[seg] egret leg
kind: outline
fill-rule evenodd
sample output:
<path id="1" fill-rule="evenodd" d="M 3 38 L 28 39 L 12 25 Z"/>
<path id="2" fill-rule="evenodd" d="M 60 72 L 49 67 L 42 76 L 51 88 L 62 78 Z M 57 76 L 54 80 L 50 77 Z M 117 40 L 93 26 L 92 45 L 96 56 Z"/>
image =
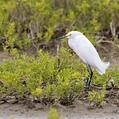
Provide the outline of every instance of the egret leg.
<path id="1" fill-rule="evenodd" d="M 93 72 L 90 65 L 86 64 L 87 69 L 89 73 L 89 76 L 86 83 L 86 87 L 89 88 L 90 87 L 91 79 L 92 81 Z"/>

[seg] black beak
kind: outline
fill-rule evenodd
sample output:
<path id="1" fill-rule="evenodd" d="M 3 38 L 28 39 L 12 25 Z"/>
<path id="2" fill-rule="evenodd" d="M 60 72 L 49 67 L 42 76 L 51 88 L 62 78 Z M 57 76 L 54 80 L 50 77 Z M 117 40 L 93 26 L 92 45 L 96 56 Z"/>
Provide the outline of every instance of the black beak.
<path id="1" fill-rule="evenodd" d="M 60 40 L 67 37 L 65 34 L 64 36 L 62 36 L 54 39 L 56 40 Z"/>

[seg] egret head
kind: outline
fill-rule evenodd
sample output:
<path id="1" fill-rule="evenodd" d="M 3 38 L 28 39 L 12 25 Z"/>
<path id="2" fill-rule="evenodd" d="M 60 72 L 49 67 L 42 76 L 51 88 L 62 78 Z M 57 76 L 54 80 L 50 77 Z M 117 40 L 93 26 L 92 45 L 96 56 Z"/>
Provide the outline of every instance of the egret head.
<path id="1" fill-rule="evenodd" d="M 70 32 L 65 35 L 68 39 L 76 37 L 78 35 L 82 35 L 82 33 L 77 31 L 72 31 Z"/>
<path id="2" fill-rule="evenodd" d="M 70 32 L 69 32 L 65 35 L 58 38 L 57 39 L 69 38 L 68 39 L 74 38 L 78 35 L 82 35 L 82 33 L 77 31 L 72 31 Z"/>

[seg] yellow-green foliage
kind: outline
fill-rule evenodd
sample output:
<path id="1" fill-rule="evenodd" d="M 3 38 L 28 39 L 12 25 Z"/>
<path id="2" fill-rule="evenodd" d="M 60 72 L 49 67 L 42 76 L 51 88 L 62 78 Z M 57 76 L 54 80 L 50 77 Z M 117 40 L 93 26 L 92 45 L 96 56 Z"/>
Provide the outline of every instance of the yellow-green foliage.
<path id="1" fill-rule="evenodd" d="M 6 30 L 6 34 L 5 35 L 6 39 L 7 39 L 5 43 L 5 47 L 4 47 L 6 51 L 6 48 L 10 46 L 12 49 L 14 45 L 17 38 L 16 34 L 15 33 L 15 23 L 13 22 L 11 23 L 9 23 L 8 28 Z"/>
<path id="2" fill-rule="evenodd" d="M 94 38 L 94 34 L 90 34 L 90 33 L 94 33 L 105 30 L 106 29 L 110 29 L 110 24 L 113 20 L 115 27 L 118 27 L 119 25 L 118 23 L 119 19 L 118 15 L 119 11 L 119 1 L 117 0 L 112 0 L 114 1 L 108 0 L 66 0 L 68 1 L 63 0 L 59 1 L 60 0 L 0 0 L 0 37 L 2 37 L 5 41 L 4 45 L 8 46 L 12 48 L 14 44 L 21 48 L 28 48 L 31 43 L 32 43 L 31 39 L 33 40 L 36 45 L 39 42 L 46 42 L 50 40 L 56 27 L 60 26 L 63 28 L 67 27 L 67 30 L 78 30 L 85 33 L 93 43 L 95 42 Z"/>
<path id="3" fill-rule="evenodd" d="M 106 92 L 106 87 L 104 85 L 103 88 L 101 91 L 94 91 L 94 90 L 89 92 L 88 95 L 88 97 L 89 101 L 99 105 L 100 104 L 104 101 L 105 96 Z"/>
<path id="4" fill-rule="evenodd" d="M 76 58 L 69 50 L 62 48 L 59 52 L 57 56 L 54 57 L 49 55 L 50 54 L 41 50 L 39 51 L 37 56 L 36 57 L 24 55 L 20 55 L 16 49 L 11 50 L 12 56 L 13 56 L 11 60 L 4 60 L 4 61 L 0 66 L 0 82 L 2 83 L 0 86 L 0 95 L 5 94 L 10 95 L 14 93 L 18 95 L 22 96 L 27 92 L 31 95 L 39 98 L 40 99 L 57 100 L 66 105 L 68 104 L 72 104 L 72 103 L 77 96 L 80 96 L 80 92 L 84 87 L 84 83 L 81 77 L 88 76 L 88 73 L 84 64 L 80 63 L 79 59 Z M 106 90 L 106 86 L 109 80 L 109 79 L 113 79 L 114 85 L 115 87 L 119 87 L 119 80 L 118 65 L 117 67 L 108 69 L 106 73 L 105 74 L 101 76 L 95 72 L 94 71 L 93 83 L 102 87 L 103 87 L 102 91 L 93 91 L 89 92 L 89 96 L 88 97 L 91 102 L 93 101 L 96 103 L 101 103 L 103 100 L 105 96 Z"/>
<path id="5" fill-rule="evenodd" d="M 93 82 L 93 83 L 101 86 L 105 85 L 109 82 L 111 81 L 109 80 L 113 80 L 114 86 L 119 87 L 119 66 L 115 66 L 111 67 L 111 68 L 107 70 L 105 74 L 101 76 L 95 72 L 93 79 L 94 79 Z"/>
<path id="6" fill-rule="evenodd" d="M 56 109 L 52 107 L 53 108 L 50 108 L 48 115 L 48 119 L 60 119 L 59 115 Z"/>
<path id="7" fill-rule="evenodd" d="M 118 65 L 113 67 L 107 72 L 108 78 L 109 80 L 109 78 L 113 80 L 114 85 L 119 88 L 119 66 Z"/>
<path id="8" fill-rule="evenodd" d="M 67 50 L 65 49 L 61 49 L 60 53 L 59 51 L 59 56 L 53 57 L 48 54 L 49 53 L 44 53 L 43 51 L 39 51 L 38 55 L 36 58 L 24 55 L 15 55 L 17 56 L 12 59 L 14 60 L 5 60 L 0 66 L 0 81 L 4 83 L 0 87 L 0 94 L 4 93 L 11 94 L 15 92 L 19 95 L 24 95 L 26 91 L 30 93 L 31 95 L 40 97 L 51 98 L 60 100 L 62 97 L 62 101 L 65 97 L 66 98 L 70 101 L 75 98 L 83 87 L 82 75 L 80 71 L 75 65 L 73 67 L 73 59 L 75 60 L 74 56 Z M 64 56 L 62 56 L 62 52 L 65 52 L 66 59 L 63 61 Z M 84 69 L 83 65 L 82 67 L 78 68 Z M 14 49 L 14 56 L 16 52 Z"/>

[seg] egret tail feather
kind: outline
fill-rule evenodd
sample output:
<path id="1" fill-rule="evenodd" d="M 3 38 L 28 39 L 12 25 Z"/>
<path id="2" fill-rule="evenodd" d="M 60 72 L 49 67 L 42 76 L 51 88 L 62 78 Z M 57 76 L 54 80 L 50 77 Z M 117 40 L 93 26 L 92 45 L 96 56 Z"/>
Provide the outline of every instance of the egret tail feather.
<path id="1" fill-rule="evenodd" d="M 101 67 L 97 69 L 97 72 L 101 75 L 103 75 L 108 67 L 110 66 L 110 62 L 102 62 L 101 65 Z"/>

